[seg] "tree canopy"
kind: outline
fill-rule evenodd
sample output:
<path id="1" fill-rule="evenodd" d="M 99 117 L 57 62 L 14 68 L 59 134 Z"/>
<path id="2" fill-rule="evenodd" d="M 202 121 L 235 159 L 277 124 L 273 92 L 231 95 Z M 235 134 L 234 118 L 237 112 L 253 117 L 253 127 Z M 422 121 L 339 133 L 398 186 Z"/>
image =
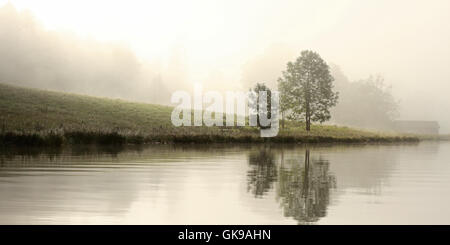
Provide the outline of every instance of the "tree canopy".
<path id="1" fill-rule="evenodd" d="M 257 116 L 257 126 L 261 128 L 265 128 L 268 126 L 262 126 L 261 123 L 260 114 L 265 117 L 267 118 L 271 118 L 271 106 L 272 94 L 270 89 L 263 83 L 258 83 L 249 91 L 253 92 L 249 98 L 249 102 L 250 108 L 255 108 L 254 112 Z M 264 90 L 267 94 L 267 108 L 266 113 L 268 114 L 262 113 L 265 111 L 260 111 L 259 104 L 260 97 L 259 92 Z"/>
<path id="2" fill-rule="evenodd" d="M 321 57 L 315 52 L 306 50 L 301 52 L 301 56 L 297 58 L 294 62 L 288 62 L 286 70 L 282 72 L 282 76 L 278 80 L 278 84 L 281 97 L 280 105 L 282 113 L 287 115 L 288 119 L 306 121 L 306 130 L 309 131 L 311 122 L 324 122 L 331 119 L 330 108 L 336 105 L 338 98 L 338 93 L 333 91 L 333 83 L 334 79 L 330 73 L 329 67 Z"/>

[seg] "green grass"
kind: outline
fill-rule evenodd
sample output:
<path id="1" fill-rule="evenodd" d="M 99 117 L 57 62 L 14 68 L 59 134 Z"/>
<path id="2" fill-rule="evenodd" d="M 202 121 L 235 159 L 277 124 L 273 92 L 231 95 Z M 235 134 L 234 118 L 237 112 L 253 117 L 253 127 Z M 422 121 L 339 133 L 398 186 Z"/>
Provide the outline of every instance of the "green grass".
<path id="1" fill-rule="evenodd" d="M 46 91 L 0 84 L 0 144 L 7 145 L 51 145 L 74 144 L 126 144 L 159 143 L 216 143 L 239 142 L 248 143 L 265 142 L 288 143 L 325 142 L 381 142 L 418 141 L 417 137 L 364 131 L 344 127 L 317 125 L 313 125 L 310 132 L 305 131 L 302 123 L 292 122 L 286 122 L 286 129 L 281 129 L 278 137 L 268 138 L 259 138 L 259 129 L 251 127 L 175 127 L 171 124 L 170 117 L 173 108 L 168 106 L 129 102 L 117 99 L 102 98 L 58 92 Z"/>

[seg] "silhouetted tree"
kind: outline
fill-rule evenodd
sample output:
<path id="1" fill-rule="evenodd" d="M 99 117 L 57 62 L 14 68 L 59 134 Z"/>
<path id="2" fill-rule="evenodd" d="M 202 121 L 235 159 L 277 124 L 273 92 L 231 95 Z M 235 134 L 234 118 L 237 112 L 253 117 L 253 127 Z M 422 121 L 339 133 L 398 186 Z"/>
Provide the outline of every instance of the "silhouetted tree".
<path id="1" fill-rule="evenodd" d="M 260 97 L 259 92 L 262 91 L 266 91 L 267 93 L 267 115 L 263 114 L 265 113 L 260 113 L 267 118 L 271 118 L 271 90 L 263 83 L 257 83 L 251 91 L 255 92 L 254 93 L 249 99 L 250 108 L 256 108 L 257 118 L 257 126 L 261 128 L 265 127 L 261 125 L 260 120 L 260 116 L 259 112 L 260 110 L 259 106 L 260 106 L 258 102 L 259 102 Z"/>

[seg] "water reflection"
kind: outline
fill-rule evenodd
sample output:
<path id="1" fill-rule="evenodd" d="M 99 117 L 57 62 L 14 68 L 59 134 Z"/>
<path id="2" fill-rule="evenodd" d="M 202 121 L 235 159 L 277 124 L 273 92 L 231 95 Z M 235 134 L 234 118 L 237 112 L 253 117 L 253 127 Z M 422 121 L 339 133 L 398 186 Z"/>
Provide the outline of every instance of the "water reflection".
<path id="1" fill-rule="evenodd" d="M 269 148 L 265 147 L 257 151 L 253 151 L 249 153 L 248 161 L 250 168 L 247 175 L 248 177 L 248 191 L 252 193 L 256 198 L 261 197 L 266 193 L 273 187 L 273 183 L 277 180 L 278 173 L 274 155 Z"/>
<path id="2" fill-rule="evenodd" d="M 321 159 L 315 159 L 310 157 L 310 150 L 306 148 L 304 159 L 292 159 L 282 160 L 279 173 L 279 177 L 277 193 L 277 197 L 284 211 L 285 217 L 292 217 L 300 223 L 309 223 L 318 221 L 320 217 L 325 217 L 328 206 L 330 202 L 330 189 L 336 187 L 336 178 L 329 173 L 329 161 Z"/>
<path id="3" fill-rule="evenodd" d="M 305 149 L 304 158 L 299 158 L 295 155 L 287 159 L 282 148 L 278 152 L 280 158 L 278 166 L 275 160 L 275 154 L 269 147 L 264 147 L 258 151 L 250 152 L 249 156 L 248 187 L 248 191 L 252 193 L 255 197 L 262 197 L 272 188 L 277 180 L 276 197 L 286 217 L 292 217 L 300 224 L 310 223 L 318 221 L 320 217 L 325 217 L 328 206 L 330 202 L 330 189 L 336 188 L 336 177 L 329 172 L 329 161 L 321 158 L 310 158 L 310 149 Z"/>
<path id="4" fill-rule="evenodd" d="M 332 224 L 449 224 L 450 214 L 447 208 L 450 203 L 450 181 L 450 143 L 425 143 L 418 145 L 319 146 L 308 147 L 296 145 L 283 146 L 267 145 L 206 145 L 157 145 L 138 147 L 83 147 L 43 149 L 8 149 L 0 153 L 0 224 Z M 431 202 L 438 208 L 432 209 L 423 208 Z"/>

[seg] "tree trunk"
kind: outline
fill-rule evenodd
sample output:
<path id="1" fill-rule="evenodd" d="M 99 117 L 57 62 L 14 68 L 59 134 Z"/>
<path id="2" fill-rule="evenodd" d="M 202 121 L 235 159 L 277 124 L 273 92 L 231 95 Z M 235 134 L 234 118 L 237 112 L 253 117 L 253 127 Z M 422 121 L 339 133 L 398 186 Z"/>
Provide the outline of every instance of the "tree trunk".
<path id="1" fill-rule="evenodd" d="M 282 120 L 282 129 L 286 128 L 285 127 L 285 118 L 284 111 L 281 112 Z"/>
<path id="2" fill-rule="evenodd" d="M 307 101 L 306 110 L 306 115 L 305 120 L 306 118 L 305 122 L 306 120 L 306 131 L 310 131 L 310 107 L 308 102 Z"/>
<path id="3" fill-rule="evenodd" d="M 306 118 L 305 116 L 306 122 L 306 131 L 310 132 L 310 124 L 311 110 L 310 112 L 311 95 L 309 79 L 307 79 L 305 92 L 305 96 L 306 114 Z M 309 74 L 308 75 L 309 77 Z"/>

